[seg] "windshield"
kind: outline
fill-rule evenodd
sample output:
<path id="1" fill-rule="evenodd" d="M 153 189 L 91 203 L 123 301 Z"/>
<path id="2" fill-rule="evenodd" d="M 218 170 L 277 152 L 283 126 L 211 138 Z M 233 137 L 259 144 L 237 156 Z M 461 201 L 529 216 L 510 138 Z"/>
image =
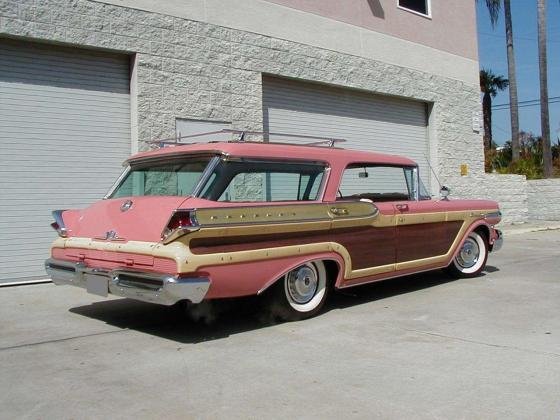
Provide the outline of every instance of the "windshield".
<path id="1" fill-rule="evenodd" d="M 211 158 L 207 157 L 203 158 L 189 158 L 174 162 L 148 163 L 132 166 L 130 170 L 120 184 L 111 195 L 110 198 L 116 198 L 134 196 L 187 196 L 192 194 Z"/>

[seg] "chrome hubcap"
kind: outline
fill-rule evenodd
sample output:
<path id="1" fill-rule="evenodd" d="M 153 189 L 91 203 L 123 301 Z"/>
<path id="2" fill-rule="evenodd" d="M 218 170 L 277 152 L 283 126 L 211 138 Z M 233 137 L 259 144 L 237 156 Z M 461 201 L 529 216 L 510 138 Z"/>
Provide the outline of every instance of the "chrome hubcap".
<path id="1" fill-rule="evenodd" d="M 470 268 L 474 266 L 477 262 L 479 258 L 480 254 L 480 250 L 478 245 L 476 241 L 470 237 L 466 239 L 466 240 L 457 256 L 456 260 L 459 265 L 464 268 Z"/>
<path id="2" fill-rule="evenodd" d="M 287 290 L 292 300 L 299 304 L 304 304 L 309 302 L 314 296 L 317 290 L 318 284 L 318 276 L 316 270 L 310 265 L 304 265 L 290 272 L 287 276 Z"/>

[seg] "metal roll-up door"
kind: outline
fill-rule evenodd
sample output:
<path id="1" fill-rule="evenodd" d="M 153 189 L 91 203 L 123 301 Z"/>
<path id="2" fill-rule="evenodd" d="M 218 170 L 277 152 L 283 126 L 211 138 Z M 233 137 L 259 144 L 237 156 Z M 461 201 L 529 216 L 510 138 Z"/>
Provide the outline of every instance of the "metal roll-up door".
<path id="1" fill-rule="evenodd" d="M 427 105 L 422 102 L 384 96 L 348 89 L 271 77 L 263 77 L 264 130 L 273 133 L 289 133 L 293 134 L 342 138 L 348 140 L 338 145 L 344 148 L 402 155 L 410 158 L 419 163 L 423 181 L 429 192 L 430 176 L 426 158 L 430 155 L 428 138 L 427 115 Z M 293 138 L 294 143 L 309 143 L 311 140 Z M 270 141 L 274 140 L 275 136 L 270 136 Z"/>
<path id="2" fill-rule="evenodd" d="M 93 51 L 0 39 L 0 269 L 0 282 L 11 282 L 46 277 L 43 266 L 44 259 L 48 257 L 50 244 L 57 236 L 50 226 L 52 209 L 82 208 L 103 197 L 121 171 L 121 163 L 130 153 L 129 56 Z"/>

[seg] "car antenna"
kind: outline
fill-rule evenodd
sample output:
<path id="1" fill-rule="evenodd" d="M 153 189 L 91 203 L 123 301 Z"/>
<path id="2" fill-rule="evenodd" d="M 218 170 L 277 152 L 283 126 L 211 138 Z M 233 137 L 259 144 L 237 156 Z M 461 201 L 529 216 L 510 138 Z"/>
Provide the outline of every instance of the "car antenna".
<path id="1" fill-rule="evenodd" d="M 440 193 L 443 198 L 441 199 L 447 201 L 449 200 L 448 196 L 450 192 L 450 189 L 446 186 L 441 183 L 434 169 L 430 163 L 428 157 L 424 152 L 424 156 L 427 164 L 435 178 L 439 185 L 440 189 Z"/>

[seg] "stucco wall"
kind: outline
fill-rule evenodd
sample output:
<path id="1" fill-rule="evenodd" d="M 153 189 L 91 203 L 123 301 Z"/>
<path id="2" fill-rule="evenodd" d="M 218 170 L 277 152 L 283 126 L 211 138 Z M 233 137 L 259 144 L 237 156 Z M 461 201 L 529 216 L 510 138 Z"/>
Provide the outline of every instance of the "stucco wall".
<path id="1" fill-rule="evenodd" d="M 274 3 L 326 17 L 360 27 L 431 47 L 478 61 L 475 1 L 453 0 L 431 0 L 431 16 L 427 18 L 398 7 L 397 0 L 285 0 L 264 0 Z"/>
<path id="2" fill-rule="evenodd" d="M 545 179 L 541 180 L 531 180 L 527 182 L 528 202 L 530 218 L 538 220 L 552 220 L 556 221 L 560 220 L 560 179 Z"/>

